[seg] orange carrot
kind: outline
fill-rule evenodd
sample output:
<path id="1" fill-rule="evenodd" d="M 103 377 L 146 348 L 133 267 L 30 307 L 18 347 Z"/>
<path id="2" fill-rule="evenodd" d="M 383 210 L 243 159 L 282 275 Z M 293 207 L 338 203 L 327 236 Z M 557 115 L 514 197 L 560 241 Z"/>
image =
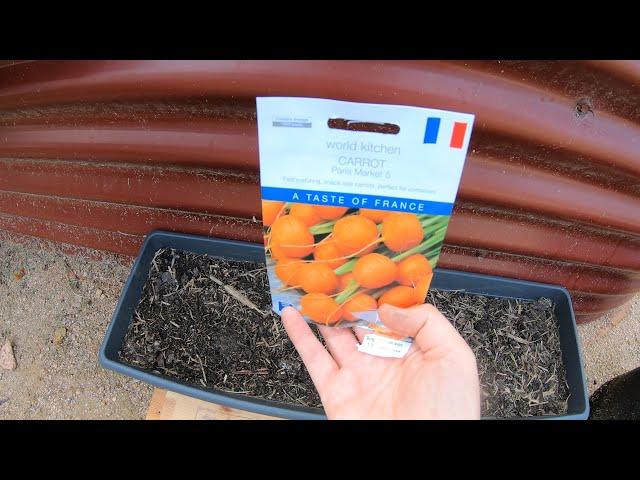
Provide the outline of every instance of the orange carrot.
<path id="1" fill-rule="evenodd" d="M 288 257 L 295 258 L 302 258 L 312 253 L 314 246 L 314 237 L 309 231 L 307 225 L 299 218 L 289 215 L 285 215 L 278 218 L 271 226 L 271 243 L 272 249 L 275 248 Z"/>
<path id="2" fill-rule="evenodd" d="M 325 206 L 321 206 L 317 205 L 316 210 L 320 217 L 325 220 L 333 220 L 337 219 L 341 217 L 345 214 L 349 207 Z"/>
<path id="3" fill-rule="evenodd" d="M 349 285 L 352 279 L 355 282 L 354 274 L 350 272 L 339 277 L 340 284 L 339 285 L 339 290 L 342 291 L 346 289 Z"/>
<path id="4" fill-rule="evenodd" d="M 328 265 L 332 270 L 346 263 L 347 259 L 341 258 L 341 254 L 335 242 L 336 241 L 327 241 L 319 244 L 315 247 L 314 256 L 315 260 L 321 260 Z"/>
<path id="5" fill-rule="evenodd" d="M 371 220 L 365 217 L 358 215 L 351 215 L 342 218 L 335 223 L 333 230 L 333 238 L 342 255 L 347 256 L 355 255 L 362 256 L 375 250 L 379 233 L 376 224 Z"/>
<path id="6" fill-rule="evenodd" d="M 318 213 L 315 205 L 308 204 L 294 203 L 289 211 L 289 214 L 299 218 L 309 227 L 313 226 L 321 222 L 322 220 Z"/>
<path id="7" fill-rule="evenodd" d="M 351 321 L 357 321 L 358 319 L 353 314 L 353 312 L 363 312 L 376 310 L 378 305 L 375 299 L 368 294 L 360 293 L 351 298 L 343 304 L 344 319 Z"/>
<path id="8" fill-rule="evenodd" d="M 280 201 L 262 200 L 262 211 L 263 225 L 266 227 L 271 226 L 278 216 L 284 211 L 284 207 L 285 203 Z"/>
<path id="9" fill-rule="evenodd" d="M 424 237 L 424 232 L 421 224 L 418 218 L 415 214 L 410 213 L 392 212 L 382 221 L 382 235 L 385 245 L 391 250 L 395 252 L 402 252 L 414 247 L 421 243 Z"/>
<path id="10" fill-rule="evenodd" d="M 337 304 L 335 300 L 325 294 L 317 293 L 311 293 L 301 297 L 301 313 L 315 321 L 326 325 L 333 324 L 339 321 L 342 316 L 342 310 L 341 306 Z"/>
<path id="11" fill-rule="evenodd" d="M 389 257 L 376 253 L 370 253 L 358 259 L 353 268 L 354 278 L 358 284 L 366 288 L 378 288 L 383 287 L 393 282 L 397 273 L 397 266 Z"/>
<path id="12" fill-rule="evenodd" d="M 283 251 L 281 247 L 278 246 L 271 243 L 269 246 L 269 249 L 271 257 L 277 260 L 280 260 L 284 258 L 288 258 Z"/>
<path id="13" fill-rule="evenodd" d="M 421 254 L 415 254 L 406 258 L 398 263 L 398 267 L 397 282 L 403 285 L 412 287 L 416 285 L 418 281 L 427 276 L 432 275 L 432 269 L 431 265 L 425 256 Z"/>
<path id="14" fill-rule="evenodd" d="M 378 306 L 385 304 L 390 304 L 398 307 L 405 308 L 415 305 L 417 303 L 413 287 L 401 285 L 392 288 L 383 293 L 378 302 Z"/>
<path id="15" fill-rule="evenodd" d="M 337 276 L 331 267 L 324 263 L 304 263 L 297 274 L 297 278 L 302 289 L 308 293 L 315 293 L 332 294 L 338 289 L 339 281 Z"/>
<path id="16" fill-rule="evenodd" d="M 421 304 L 425 302 L 426 298 L 433 275 L 433 272 L 431 274 L 419 280 L 414 288 L 414 297 L 417 303 Z"/>
<path id="17" fill-rule="evenodd" d="M 286 285 L 294 286 L 299 284 L 299 273 L 301 268 L 304 264 L 303 260 L 298 259 L 286 258 L 286 257 L 279 260 L 275 267 L 276 276 Z"/>
<path id="18" fill-rule="evenodd" d="M 368 218 L 376 223 L 382 222 L 391 212 L 383 210 L 367 209 L 360 209 L 359 214 Z"/>

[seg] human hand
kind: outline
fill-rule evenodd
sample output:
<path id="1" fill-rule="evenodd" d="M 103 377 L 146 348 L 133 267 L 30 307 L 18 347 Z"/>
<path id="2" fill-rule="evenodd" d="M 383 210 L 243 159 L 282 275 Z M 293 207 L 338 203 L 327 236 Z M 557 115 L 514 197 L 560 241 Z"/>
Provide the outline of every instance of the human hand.
<path id="1" fill-rule="evenodd" d="M 480 388 L 475 356 L 468 345 L 451 324 L 434 306 L 426 304 L 404 309 L 385 304 L 378 309 L 381 322 L 396 333 L 415 338 L 412 346 L 403 358 L 385 358 L 359 352 L 356 346 L 369 331 L 361 329 L 318 327 L 327 344 L 328 352 L 314 335 L 309 326 L 295 309 L 287 307 L 282 314 L 284 326 L 307 368 L 321 398 L 328 419 L 478 419 L 480 415 Z"/>

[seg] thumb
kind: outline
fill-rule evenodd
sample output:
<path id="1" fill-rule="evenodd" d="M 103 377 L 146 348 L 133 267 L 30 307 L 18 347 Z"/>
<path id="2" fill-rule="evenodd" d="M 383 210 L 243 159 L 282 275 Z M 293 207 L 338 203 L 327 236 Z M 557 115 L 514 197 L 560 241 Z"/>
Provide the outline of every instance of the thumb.
<path id="1" fill-rule="evenodd" d="M 461 344 L 468 348 L 467 344 L 454 327 L 433 305 L 424 304 L 404 309 L 388 304 L 384 304 L 378 308 L 378 313 L 383 324 L 395 332 L 405 336 L 413 337 L 419 348 L 425 352 L 436 348 L 449 347 L 457 347 Z"/>

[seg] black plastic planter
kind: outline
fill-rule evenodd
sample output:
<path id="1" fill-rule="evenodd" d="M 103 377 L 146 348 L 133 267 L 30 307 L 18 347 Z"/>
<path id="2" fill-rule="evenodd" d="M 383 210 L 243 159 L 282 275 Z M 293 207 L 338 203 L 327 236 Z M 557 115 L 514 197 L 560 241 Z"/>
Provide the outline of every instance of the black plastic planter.
<path id="1" fill-rule="evenodd" d="M 118 359 L 118 353 L 141 296 L 142 290 L 148 276 L 154 254 L 158 249 L 166 247 L 237 260 L 265 262 L 263 245 L 183 234 L 158 231 L 148 235 L 123 290 L 99 353 L 100 363 L 104 367 L 163 388 L 211 402 L 266 415 L 292 419 L 326 419 L 322 410 L 296 406 L 237 395 L 191 385 L 157 374 L 153 374 L 125 364 Z M 583 371 L 580 346 L 571 301 L 567 291 L 560 287 L 497 277 L 437 269 L 432 287 L 441 290 L 460 290 L 484 295 L 526 299 L 551 298 L 554 302 L 559 325 L 560 340 L 570 393 L 567 415 L 558 416 L 530 417 L 536 419 L 568 419 L 583 420 L 588 418 L 589 408 L 587 392 Z"/>

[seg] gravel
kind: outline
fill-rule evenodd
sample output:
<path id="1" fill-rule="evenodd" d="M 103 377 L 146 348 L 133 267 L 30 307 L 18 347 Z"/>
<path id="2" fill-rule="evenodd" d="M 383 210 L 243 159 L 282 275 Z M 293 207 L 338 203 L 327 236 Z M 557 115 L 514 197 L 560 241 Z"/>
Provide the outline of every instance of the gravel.
<path id="1" fill-rule="evenodd" d="M 607 381 L 617 376 L 634 369 L 640 366 L 640 295 L 636 295 L 631 301 L 602 318 L 584 325 L 579 325 L 579 331 L 581 339 L 587 380 L 590 394 Z"/>
<path id="2" fill-rule="evenodd" d="M 97 253 L 80 251 L 80 255 L 66 255 L 54 244 L 21 238 L 19 242 L 0 240 L 0 346 L 8 339 L 12 342 L 18 366 L 14 371 L 0 370 L 0 419 L 144 419 L 152 391 L 151 386 L 106 370 L 98 365 L 98 350 L 131 264 L 131 260 L 105 254 L 101 260 L 89 259 Z M 24 276 L 16 275 L 24 267 Z"/>

